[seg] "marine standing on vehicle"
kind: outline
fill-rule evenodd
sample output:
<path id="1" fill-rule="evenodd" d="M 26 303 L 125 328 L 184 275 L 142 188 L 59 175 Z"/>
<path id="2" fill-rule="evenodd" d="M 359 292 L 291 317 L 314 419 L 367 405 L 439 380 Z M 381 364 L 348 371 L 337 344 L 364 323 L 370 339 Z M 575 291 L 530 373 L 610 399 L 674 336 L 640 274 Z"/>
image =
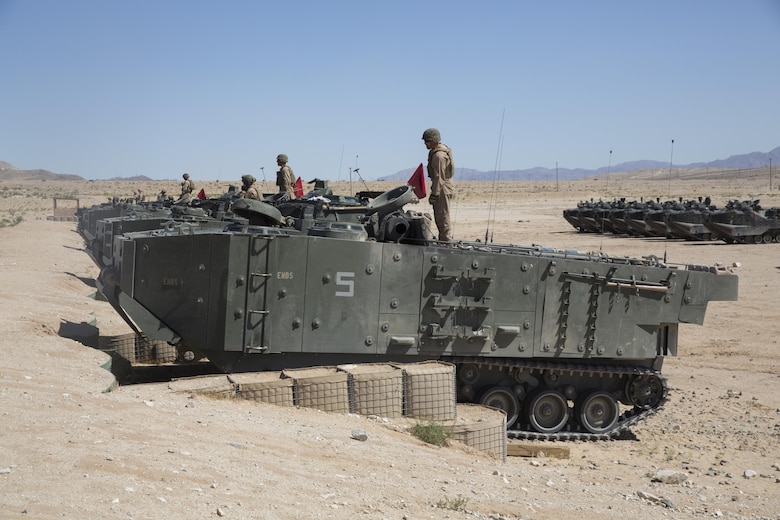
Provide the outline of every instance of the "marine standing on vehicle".
<path id="1" fill-rule="evenodd" d="M 452 236 L 450 213 L 450 202 L 454 191 L 452 179 L 454 172 L 454 165 L 451 148 L 441 143 L 440 131 L 435 128 L 430 128 L 424 131 L 422 138 L 429 152 L 427 169 L 428 175 L 431 180 L 431 188 L 429 199 L 434 211 L 434 218 L 439 232 L 438 241 L 452 241 Z"/>
<path id="2" fill-rule="evenodd" d="M 189 205 L 192 198 L 192 194 L 194 190 L 194 185 L 193 181 L 191 181 L 188 173 L 184 173 L 182 177 L 184 179 L 181 185 L 181 194 L 179 199 L 174 204 L 181 205 Z"/>
<path id="3" fill-rule="evenodd" d="M 288 164 L 288 156 L 285 154 L 279 154 L 277 157 L 277 165 L 281 168 L 277 173 L 277 177 L 276 184 L 279 188 L 279 192 L 286 192 L 289 196 L 292 199 L 296 198 L 294 190 L 295 177 L 293 172 Z"/>

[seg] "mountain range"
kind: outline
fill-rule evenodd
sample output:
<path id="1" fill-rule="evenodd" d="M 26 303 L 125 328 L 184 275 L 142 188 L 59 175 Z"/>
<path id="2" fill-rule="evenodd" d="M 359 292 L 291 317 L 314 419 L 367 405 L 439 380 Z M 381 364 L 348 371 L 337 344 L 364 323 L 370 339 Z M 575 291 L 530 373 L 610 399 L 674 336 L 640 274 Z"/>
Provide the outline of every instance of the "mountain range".
<path id="1" fill-rule="evenodd" d="M 456 175 L 459 180 L 473 180 L 490 181 L 495 178 L 502 181 L 524 180 L 539 181 L 560 179 L 567 180 L 599 176 L 606 173 L 629 172 L 644 170 L 669 170 L 669 163 L 649 160 L 639 160 L 617 164 L 611 167 L 603 167 L 596 169 L 584 169 L 580 168 L 572 169 L 565 168 L 553 169 L 541 167 L 519 170 L 482 171 L 473 169 L 456 167 Z M 754 169 L 768 166 L 771 158 L 773 165 L 780 167 L 780 146 L 768 152 L 755 152 L 738 155 L 733 155 L 725 159 L 681 165 L 671 165 L 675 169 L 701 169 L 724 170 Z M 380 181 L 405 181 L 411 176 L 414 170 L 410 168 L 376 179 Z"/>
<path id="2" fill-rule="evenodd" d="M 671 166 L 667 163 L 649 160 L 638 160 L 595 169 L 567 168 L 554 169 L 539 167 L 521 170 L 484 171 L 466 168 L 456 168 L 457 180 L 467 180 L 490 181 L 494 179 L 504 181 L 522 180 L 539 181 L 560 179 L 565 180 L 578 179 L 597 176 L 607 173 L 630 172 L 644 170 L 667 170 Z M 728 170 L 751 169 L 766 167 L 770 164 L 770 158 L 774 165 L 780 167 L 780 146 L 768 152 L 752 152 L 747 154 L 733 155 L 725 159 L 681 165 L 671 165 L 676 169 L 695 169 Z M 20 169 L 6 162 L 0 161 L 0 180 L 86 180 L 80 176 L 71 174 L 59 174 L 40 169 L 30 170 Z M 378 181 L 406 181 L 414 171 L 410 168 L 376 179 Z M 122 178 L 116 177 L 104 180 L 138 181 L 153 181 L 153 179 L 143 175 Z"/>

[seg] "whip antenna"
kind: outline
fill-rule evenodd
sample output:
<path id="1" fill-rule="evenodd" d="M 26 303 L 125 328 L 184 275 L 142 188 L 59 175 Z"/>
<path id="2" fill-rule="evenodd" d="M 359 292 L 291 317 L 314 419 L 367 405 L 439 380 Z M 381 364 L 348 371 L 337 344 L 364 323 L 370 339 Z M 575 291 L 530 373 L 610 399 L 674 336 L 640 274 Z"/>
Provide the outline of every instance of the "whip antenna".
<path id="1" fill-rule="evenodd" d="M 352 172 L 358 170 L 357 165 L 358 155 L 356 155 L 355 166 L 355 168 L 354 169 L 350 167 L 350 180 L 349 178 L 350 186 L 350 193 L 352 194 L 354 193 L 352 183 Z"/>
<path id="2" fill-rule="evenodd" d="M 358 177 L 363 184 L 365 188 L 366 191 L 369 191 L 369 189 L 365 181 L 359 173 L 360 168 L 354 168 L 352 171 L 357 174 Z"/>
<path id="3" fill-rule="evenodd" d="M 491 242 L 492 240 L 491 225 L 495 218 L 497 190 L 497 182 L 499 174 L 500 160 L 503 144 L 503 128 L 505 112 L 503 108 L 502 113 L 496 157 L 491 188 L 491 194 L 488 209 L 488 218 L 485 235 L 485 241 L 487 244 L 489 237 Z"/>
<path id="4" fill-rule="evenodd" d="M 668 225 L 670 217 L 670 210 L 668 211 L 665 210 L 664 215 L 666 226 L 666 239 L 664 242 L 664 264 L 667 260 L 667 246 L 669 237 L 669 229 Z M 669 192 L 668 196 L 670 200 L 672 196 L 671 185 L 672 175 L 673 159 L 674 143 L 674 139 L 672 139 L 671 142 L 670 162 L 669 169 L 669 178 L 668 182 L 669 186 Z"/>
<path id="5" fill-rule="evenodd" d="M 609 215 L 614 208 L 614 205 L 610 205 L 609 210 L 604 210 L 601 220 L 601 240 L 600 249 L 603 250 L 603 243 L 605 224 L 605 220 Z M 605 189 L 604 195 L 607 195 L 606 191 L 608 188 L 609 177 L 611 169 L 611 163 L 612 151 L 610 148 L 609 152 L 608 171 L 607 169 Z M 609 204 L 608 202 L 604 204 Z"/>
<path id="6" fill-rule="evenodd" d="M 669 169 L 669 197 L 671 198 L 672 171 L 673 165 L 673 159 L 674 143 L 674 139 L 672 139 L 671 142 L 670 164 Z"/>

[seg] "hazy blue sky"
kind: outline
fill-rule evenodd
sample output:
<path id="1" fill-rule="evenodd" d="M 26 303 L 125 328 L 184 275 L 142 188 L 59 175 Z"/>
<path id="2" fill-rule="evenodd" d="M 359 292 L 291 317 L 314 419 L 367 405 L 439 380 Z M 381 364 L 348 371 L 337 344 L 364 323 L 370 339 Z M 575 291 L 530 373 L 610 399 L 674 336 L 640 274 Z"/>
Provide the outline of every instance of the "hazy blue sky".
<path id="1" fill-rule="evenodd" d="M 454 152 L 456 166 L 489 171 L 538 167 L 595 168 L 643 158 L 685 164 L 775 148 L 780 145 L 780 0 L 530 1 L 394 1 L 0 0 L 0 159 L 23 169 L 44 169 L 93 179 L 137 175 L 173 179 L 188 171 L 196 179 L 239 179 L 245 172 L 274 179 L 276 154 L 287 153 L 295 173 L 305 178 L 348 179 L 350 166 L 368 180 L 414 167 L 428 158 L 420 136 L 426 127 L 437 126 Z"/>

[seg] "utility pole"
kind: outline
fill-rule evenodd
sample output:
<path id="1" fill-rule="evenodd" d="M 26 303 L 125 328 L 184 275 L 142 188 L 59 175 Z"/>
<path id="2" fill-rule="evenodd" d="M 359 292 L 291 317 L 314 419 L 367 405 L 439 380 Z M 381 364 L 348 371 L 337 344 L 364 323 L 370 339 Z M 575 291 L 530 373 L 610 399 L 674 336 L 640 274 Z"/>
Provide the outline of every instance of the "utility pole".
<path id="1" fill-rule="evenodd" d="M 772 159 L 770 156 L 769 161 L 769 188 L 770 192 L 773 188 L 772 187 Z"/>
<path id="2" fill-rule="evenodd" d="M 671 198 L 671 183 L 672 177 L 673 157 L 674 143 L 674 139 L 672 139 L 671 142 L 670 164 L 669 169 L 669 195 Z"/>

